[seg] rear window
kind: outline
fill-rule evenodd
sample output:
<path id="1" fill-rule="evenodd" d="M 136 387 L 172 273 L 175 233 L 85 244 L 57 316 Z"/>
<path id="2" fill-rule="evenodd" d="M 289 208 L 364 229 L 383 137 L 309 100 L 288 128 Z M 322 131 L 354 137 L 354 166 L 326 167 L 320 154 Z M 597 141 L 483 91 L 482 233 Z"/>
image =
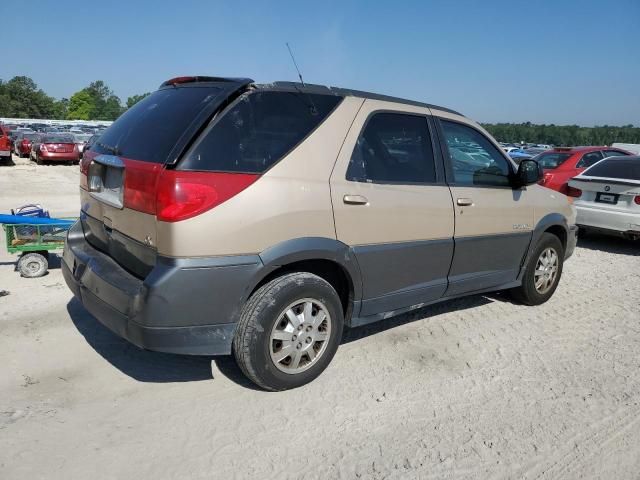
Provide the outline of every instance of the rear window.
<path id="1" fill-rule="evenodd" d="M 42 143 L 74 143 L 74 140 L 72 136 L 68 135 L 47 135 L 43 138 Z"/>
<path id="2" fill-rule="evenodd" d="M 555 169 L 567 160 L 573 153 L 567 153 L 549 152 L 547 153 L 542 153 L 535 158 L 535 159 L 543 169 Z"/>
<path id="3" fill-rule="evenodd" d="M 273 165 L 290 151 L 321 123 L 343 98 L 337 96 L 292 92 L 256 91 L 242 96 L 216 121 L 210 126 L 201 139 L 190 151 L 180 165 L 180 169 L 185 170 L 254 173 L 262 173 Z"/>
<path id="4" fill-rule="evenodd" d="M 201 110 L 220 93 L 220 88 L 208 86 L 206 87 L 184 87 L 161 89 L 142 100 L 128 110 L 106 130 L 102 134 L 100 140 L 91 148 L 98 153 L 119 155 L 131 159 L 163 164 L 177 141 Z"/>
<path id="5" fill-rule="evenodd" d="M 618 158 L 605 159 L 588 169 L 584 171 L 582 175 L 589 176 L 623 179 L 640 180 L 640 157 L 624 158 Z"/>

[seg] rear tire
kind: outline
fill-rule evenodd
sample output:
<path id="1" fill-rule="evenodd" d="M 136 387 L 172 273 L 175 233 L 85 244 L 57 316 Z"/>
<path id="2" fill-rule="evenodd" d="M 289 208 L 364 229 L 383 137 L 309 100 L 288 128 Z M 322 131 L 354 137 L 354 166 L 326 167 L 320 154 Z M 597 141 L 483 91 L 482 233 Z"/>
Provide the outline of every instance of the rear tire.
<path id="1" fill-rule="evenodd" d="M 36 156 L 36 164 L 39 165 L 43 165 L 43 162 L 39 156 Z"/>
<path id="2" fill-rule="evenodd" d="M 43 276 L 48 272 L 48 261 L 46 257 L 39 253 L 28 253 L 21 256 L 17 264 L 17 268 L 21 276 L 27 278 L 35 278 Z"/>
<path id="3" fill-rule="evenodd" d="M 550 299 L 557 287 L 562 274 L 564 257 L 564 249 L 558 237 L 550 233 L 543 233 L 528 261 L 522 280 L 522 285 L 510 291 L 512 298 L 521 303 L 532 306 L 544 303 Z"/>
<path id="4" fill-rule="evenodd" d="M 344 322 L 342 304 L 334 288 L 323 279 L 310 273 L 298 272 L 283 275 L 263 285 L 251 296 L 243 308 L 233 342 L 234 356 L 243 373 L 254 383 L 265 390 L 278 391 L 296 388 L 310 382 L 320 375 L 329 364 L 336 352 L 341 339 Z"/>

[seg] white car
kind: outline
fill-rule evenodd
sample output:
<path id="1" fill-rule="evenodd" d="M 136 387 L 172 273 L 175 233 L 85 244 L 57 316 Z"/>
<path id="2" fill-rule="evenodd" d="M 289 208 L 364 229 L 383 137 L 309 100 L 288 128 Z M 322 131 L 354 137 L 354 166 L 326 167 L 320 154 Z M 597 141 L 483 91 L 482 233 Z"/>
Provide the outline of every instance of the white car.
<path id="1" fill-rule="evenodd" d="M 625 157 L 611 157 L 601 160 L 569 181 L 569 196 L 575 197 L 574 204 L 577 210 L 577 218 L 576 222 L 583 230 L 597 230 L 622 236 L 636 240 L 640 238 L 640 156 L 627 156 Z"/>

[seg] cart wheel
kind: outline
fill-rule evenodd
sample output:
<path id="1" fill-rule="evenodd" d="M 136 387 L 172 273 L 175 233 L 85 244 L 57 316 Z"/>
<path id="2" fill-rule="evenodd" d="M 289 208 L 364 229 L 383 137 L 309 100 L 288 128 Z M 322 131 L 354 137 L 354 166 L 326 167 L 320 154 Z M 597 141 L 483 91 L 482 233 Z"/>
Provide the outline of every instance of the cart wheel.
<path id="1" fill-rule="evenodd" d="M 17 266 L 21 276 L 27 278 L 35 278 L 40 277 L 46 274 L 48 269 L 48 261 L 46 257 L 39 253 L 28 253 L 21 256 Z"/>

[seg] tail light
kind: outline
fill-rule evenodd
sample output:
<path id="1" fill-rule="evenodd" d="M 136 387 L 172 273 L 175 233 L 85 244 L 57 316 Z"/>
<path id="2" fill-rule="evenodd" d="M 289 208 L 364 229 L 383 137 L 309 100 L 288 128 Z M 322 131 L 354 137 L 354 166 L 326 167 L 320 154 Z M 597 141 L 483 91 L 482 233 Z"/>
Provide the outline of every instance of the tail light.
<path id="1" fill-rule="evenodd" d="M 245 189 L 258 179 L 260 175 L 250 174 L 202 172 L 194 172 L 170 170 L 163 170 L 158 180 L 156 202 L 156 213 L 158 221 L 173 222 L 187 219 L 209 210 L 228 200 Z"/>
<path id="2" fill-rule="evenodd" d="M 638 205 L 640 205 L 640 195 L 634 197 L 634 203 Z"/>
<path id="3" fill-rule="evenodd" d="M 544 173 L 543 177 L 542 178 L 539 183 L 540 185 L 544 185 L 548 183 L 552 180 L 553 176 L 553 174 L 549 173 Z"/>
<path id="4" fill-rule="evenodd" d="M 88 179 L 89 167 L 92 161 L 96 154 L 92 152 L 86 152 L 86 153 L 80 162 L 80 187 L 88 191 Z"/>
<path id="5" fill-rule="evenodd" d="M 45 144 L 40 144 L 40 151 L 45 152 L 47 152 L 47 149 Z"/>
<path id="6" fill-rule="evenodd" d="M 578 198 L 582 196 L 582 190 L 569 186 L 567 188 L 567 196 L 575 198 Z"/>
<path id="7" fill-rule="evenodd" d="M 167 170 L 160 164 L 124 159 L 125 167 L 123 201 L 124 207 L 150 214 L 156 214 L 158 221 L 175 222 L 187 219 L 209 210 L 228 200 L 245 189 L 258 179 L 260 175 L 233 173 L 199 172 Z"/>

